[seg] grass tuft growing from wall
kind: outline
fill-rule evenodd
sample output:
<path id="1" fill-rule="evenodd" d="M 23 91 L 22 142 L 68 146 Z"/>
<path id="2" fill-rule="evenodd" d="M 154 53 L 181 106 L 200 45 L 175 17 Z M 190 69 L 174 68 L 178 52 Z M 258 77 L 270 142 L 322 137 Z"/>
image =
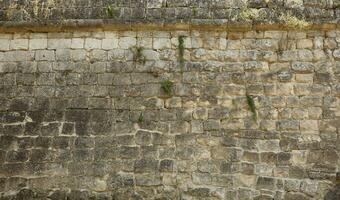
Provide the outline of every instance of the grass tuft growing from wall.
<path id="1" fill-rule="evenodd" d="M 117 10 L 113 9 L 111 5 L 109 5 L 105 8 L 105 12 L 107 17 L 112 19 L 116 19 L 118 16 Z"/>
<path id="2" fill-rule="evenodd" d="M 130 49 L 133 53 L 133 60 L 138 63 L 143 64 L 145 64 L 146 60 L 145 55 L 144 57 L 143 52 L 144 48 L 143 47 L 135 46 L 133 47 L 130 48 Z"/>
<path id="3" fill-rule="evenodd" d="M 173 82 L 172 82 L 169 80 L 163 80 L 161 83 L 161 88 L 164 93 L 169 96 L 171 96 L 173 88 Z"/>
<path id="4" fill-rule="evenodd" d="M 249 108 L 252 113 L 252 117 L 254 121 L 257 121 L 257 115 L 255 103 L 253 99 L 250 95 L 246 95 L 247 101 L 248 106 Z"/>
<path id="5" fill-rule="evenodd" d="M 184 44 L 186 36 L 181 35 L 181 36 L 178 37 L 178 41 L 179 55 L 179 62 L 182 67 L 184 64 L 185 59 L 184 58 L 185 44 Z"/>

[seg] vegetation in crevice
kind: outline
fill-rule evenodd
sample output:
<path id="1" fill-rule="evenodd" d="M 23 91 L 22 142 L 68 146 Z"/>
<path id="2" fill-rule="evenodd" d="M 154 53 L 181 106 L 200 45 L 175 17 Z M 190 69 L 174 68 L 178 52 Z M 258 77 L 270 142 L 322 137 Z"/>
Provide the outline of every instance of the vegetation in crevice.
<path id="1" fill-rule="evenodd" d="M 178 43 L 179 53 L 178 51 L 179 55 L 179 62 L 181 66 L 182 67 L 183 67 L 185 59 L 184 58 L 185 44 L 184 44 L 186 36 L 181 35 L 179 36 L 178 37 Z"/>
<path id="2" fill-rule="evenodd" d="M 171 96 L 173 88 L 173 82 L 172 82 L 169 80 L 163 80 L 161 83 L 161 88 L 164 93 L 169 96 Z"/>
<path id="3" fill-rule="evenodd" d="M 249 108 L 252 113 L 252 117 L 254 121 L 257 121 L 257 115 L 255 103 L 253 99 L 250 95 L 247 94 L 246 96 L 247 100 L 247 103 Z"/>
<path id="4" fill-rule="evenodd" d="M 143 47 L 135 46 L 133 47 L 130 48 L 130 49 L 133 53 L 133 60 L 138 63 L 143 64 L 145 64 L 146 60 L 145 55 L 144 57 L 143 52 L 144 48 Z"/>
<path id="5" fill-rule="evenodd" d="M 254 23 L 260 22 L 261 23 L 271 24 L 276 23 L 280 23 L 286 27 L 290 29 L 303 29 L 307 28 L 312 25 L 312 24 L 305 19 L 305 17 L 301 16 L 300 17 L 295 15 L 293 10 L 287 9 L 286 10 L 274 5 L 274 6 L 268 9 L 262 8 L 250 8 L 246 6 L 242 8 L 237 16 L 237 17 L 240 21 Z"/>
<path id="6" fill-rule="evenodd" d="M 64 81 L 62 77 L 56 77 L 55 80 L 56 83 L 60 85 L 61 85 L 65 82 Z"/>
<path id="7" fill-rule="evenodd" d="M 197 7 L 193 7 L 192 10 L 192 15 L 193 17 L 197 17 L 198 14 Z"/>
<path id="8" fill-rule="evenodd" d="M 63 70 L 61 73 L 62 76 L 65 77 L 69 75 L 72 71 L 73 70 Z"/>
<path id="9" fill-rule="evenodd" d="M 112 19 L 116 19 L 118 16 L 118 15 L 117 11 L 113 9 L 111 5 L 109 5 L 105 8 L 105 12 L 107 17 Z"/>
<path id="10" fill-rule="evenodd" d="M 144 116 L 142 112 L 141 112 L 138 118 L 138 123 L 140 123 L 144 122 Z"/>
<path id="11" fill-rule="evenodd" d="M 34 74 L 35 78 L 39 78 L 41 75 L 41 73 L 39 72 L 34 72 Z"/>

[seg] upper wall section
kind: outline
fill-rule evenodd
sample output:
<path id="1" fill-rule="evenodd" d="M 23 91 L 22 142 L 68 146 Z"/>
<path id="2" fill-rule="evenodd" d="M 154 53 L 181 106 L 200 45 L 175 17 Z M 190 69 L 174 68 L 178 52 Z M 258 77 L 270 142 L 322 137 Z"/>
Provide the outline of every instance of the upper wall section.
<path id="1" fill-rule="evenodd" d="M 171 25 L 176 25 L 176 29 L 186 29 L 194 27 L 219 26 L 224 28 L 237 27 L 272 26 L 294 28 L 304 28 L 312 25 L 320 27 L 329 27 L 330 23 L 332 28 L 337 26 L 340 16 L 340 0 L 0 0 L 0 29 L 3 31 L 9 31 L 14 28 L 22 28 L 17 30 L 34 30 L 34 27 L 71 27 L 103 27 L 112 26 L 126 29 L 139 28 L 145 28 L 144 24 L 154 24 L 157 29 Z"/>

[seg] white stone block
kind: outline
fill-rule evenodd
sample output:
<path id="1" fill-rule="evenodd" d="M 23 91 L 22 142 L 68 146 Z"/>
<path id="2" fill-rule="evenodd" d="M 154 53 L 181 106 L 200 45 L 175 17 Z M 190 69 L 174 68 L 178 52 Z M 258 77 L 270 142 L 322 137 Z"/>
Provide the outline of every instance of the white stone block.
<path id="1" fill-rule="evenodd" d="M 44 39 L 30 39 L 29 42 L 29 49 L 35 50 L 36 49 L 46 49 L 47 47 L 47 40 L 46 38 Z"/>
<path id="2" fill-rule="evenodd" d="M 10 49 L 19 50 L 27 50 L 28 48 L 28 39 L 13 39 L 15 40 L 11 40 L 10 43 Z"/>
<path id="3" fill-rule="evenodd" d="M 101 39 L 87 38 L 85 40 L 85 49 L 101 49 L 102 41 Z"/>
<path id="4" fill-rule="evenodd" d="M 112 38 L 108 39 L 103 39 L 102 42 L 102 49 L 106 50 L 110 50 L 113 49 L 118 48 L 118 39 L 116 38 Z"/>
<path id="5" fill-rule="evenodd" d="M 71 42 L 71 48 L 74 49 L 80 49 L 84 48 L 84 44 L 85 42 L 84 38 L 73 38 Z"/>

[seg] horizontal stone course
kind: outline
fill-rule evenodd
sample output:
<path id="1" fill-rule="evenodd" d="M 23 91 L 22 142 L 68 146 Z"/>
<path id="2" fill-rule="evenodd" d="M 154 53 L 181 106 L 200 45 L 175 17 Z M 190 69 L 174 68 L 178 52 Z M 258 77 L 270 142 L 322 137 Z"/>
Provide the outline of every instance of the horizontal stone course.
<path id="1" fill-rule="evenodd" d="M 90 25 L 115 24 L 137 24 L 141 22 L 162 24 L 165 23 L 176 23 L 189 22 L 195 25 L 204 25 L 215 24 L 220 25 L 237 23 L 249 25 L 255 23 L 264 23 L 268 24 L 277 23 L 283 24 L 287 23 L 295 23 L 299 24 L 295 19 L 305 20 L 317 23 L 331 23 L 336 24 L 339 18 L 338 5 L 338 0 L 317 1 L 287 0 L 249 1 L 237 0 L 230 1 L 226 0 L 210 0 L 204 1 L 192 0 L 188 1 L 164 0 L 115 1 L 111 0 L 99 1 L 87 1 L 83 0 L 70 2 L 56 1 L 42 2 L 44 1 L 33 1 L 13 2 L 6 0 L 1 3 L 1 9 L 0 21 L 11 25 L 18 26 L 34 24 L 40 26 L 62 24 L 66 26 Z"/>

